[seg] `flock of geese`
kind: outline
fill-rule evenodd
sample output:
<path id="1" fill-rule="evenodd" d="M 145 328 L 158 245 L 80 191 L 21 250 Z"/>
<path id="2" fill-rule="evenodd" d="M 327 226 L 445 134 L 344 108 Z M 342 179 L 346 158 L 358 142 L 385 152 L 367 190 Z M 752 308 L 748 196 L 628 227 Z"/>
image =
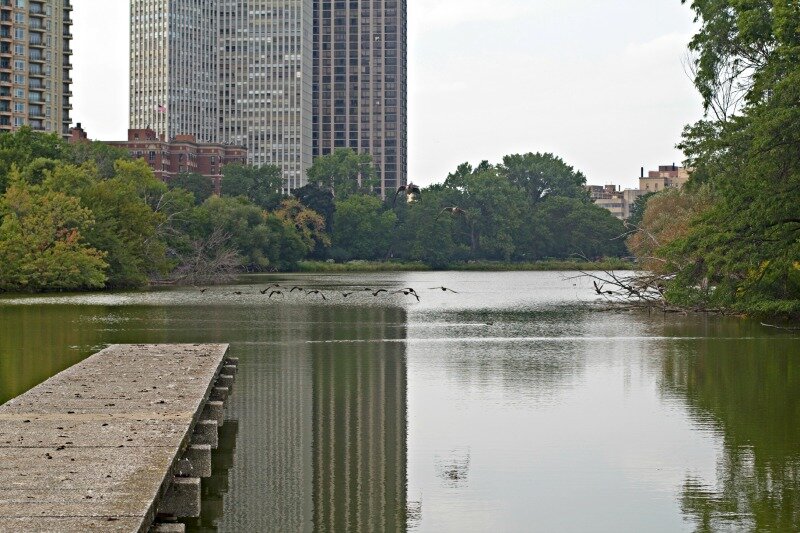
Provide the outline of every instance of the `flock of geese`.
<path id="1" fill-rule="evenodd" d="M 269 300 L 275 297 L 279 297 L 284 298 L 295 293 L 309 297 L 314 297 L 327 301 L 329 296 L 335 292 L 330 290 L 327 294 L 319 289 L 312 289 L 299 286 L 292 286 L 290 287 L 275 283 L 265 288 L 257 291 L 262 295 L 267 296 Z M 409 287 L 393 290 L 380 288 L 376 289 L 365 286 L 362 290 L 338 291 L 341 297 L 345 299 L 355 294 L 362 293 L 368 293 L 375 297 L 382 295 L 401 295 L 414 297 L 419 303 L 420 297 L 415 288 Z M 444 286 L 428 288 L 433 290 L 458 294 L 458 292 Z M 232 294 L 239 296 L 245 294 L 243 291 L 236 290 Z M 203 294 L 209 289 L 203 288 L 198 291 Z"/>

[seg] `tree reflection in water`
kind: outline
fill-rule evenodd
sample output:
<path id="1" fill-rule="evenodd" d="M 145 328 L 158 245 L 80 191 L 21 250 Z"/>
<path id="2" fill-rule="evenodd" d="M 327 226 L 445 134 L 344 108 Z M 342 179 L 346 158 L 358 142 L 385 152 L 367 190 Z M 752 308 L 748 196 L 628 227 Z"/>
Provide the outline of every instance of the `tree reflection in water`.
<path id="1" fill-rule="evenodd" d="M 759 531 L 800 531 L 800 360 L 792 350 L 796 348 L 796 339 L 770 337 L 746 342 L 708 338 L 697 348 L 683 350 L 677 349 L 663 360 L 663 374 L 665 393 L 683 398 L 687 402 L 696 423 L 721 433 L 724 443 L 717 467 L 717 479 L 715 485 L 688 474 L 682 490 L 681 505 L 684 513 L 696 521 L 698 531 L 707 532 L 733 529 Z"/>

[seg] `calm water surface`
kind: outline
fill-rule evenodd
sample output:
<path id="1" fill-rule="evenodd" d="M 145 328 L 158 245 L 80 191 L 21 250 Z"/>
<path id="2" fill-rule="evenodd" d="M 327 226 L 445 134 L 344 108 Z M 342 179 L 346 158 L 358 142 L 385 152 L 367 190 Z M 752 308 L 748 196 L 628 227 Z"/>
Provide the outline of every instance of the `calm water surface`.
<path id="1" fill-rule="evenodd" d="M 204 483 L 204 517 L 190 528 L 196 531 L 600 531 L 800 531 L 800 337 L 743 320 L 597 310 L 590 284 L 563 273 L 400 273 L 396 274 L 251 277 L 237 285 L 211 288 L 204 294 L 191 289 L 130 293 L 0 298 L 0 403 L 5 401 L 110 343 L 147 342 L 229 342 L 241 365 L 223 436 L 223 450 L 215 459 L 215 477 Z M 327 289 L 329 301 L 297 295 L 269 300 L 257 291 L 274 281 Z M 333 289 L 406 287 L 416 287 L 423 300 L 359 292 L 345 299 Z M 458 294 L 427 290 L 439 284 L 454 288 Z"/>

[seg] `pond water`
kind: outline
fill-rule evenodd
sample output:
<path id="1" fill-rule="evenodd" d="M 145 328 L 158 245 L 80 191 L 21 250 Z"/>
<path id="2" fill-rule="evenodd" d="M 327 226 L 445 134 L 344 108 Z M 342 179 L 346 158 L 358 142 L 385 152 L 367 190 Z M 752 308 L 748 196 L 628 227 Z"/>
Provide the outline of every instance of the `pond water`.
<path id="1" fill-rule="evenodd" d="M 136 292 L 0 298 L 0 404 L 110 343 L 228 342 L 241 364 L 228 415 L 214 477 L 204 483 L 204 517 L 190 525 L 192 531 L 481 531 L 800 531 L 800 336 L 734 318 L 601 310 L 588 281 L 566 273 L 383 273 L 379 274 L 254 276 L 229 286 Z M 265 296 L 258 292 L 272 282 L 323 289 L 328 299 L 300 294 Z M 368 293 L 364 289 L 415 287 L 421 297 Z M 458 293 L 429 289 L 444 284 Z M 344 299 L 341 291 L 358 290 Z"/>

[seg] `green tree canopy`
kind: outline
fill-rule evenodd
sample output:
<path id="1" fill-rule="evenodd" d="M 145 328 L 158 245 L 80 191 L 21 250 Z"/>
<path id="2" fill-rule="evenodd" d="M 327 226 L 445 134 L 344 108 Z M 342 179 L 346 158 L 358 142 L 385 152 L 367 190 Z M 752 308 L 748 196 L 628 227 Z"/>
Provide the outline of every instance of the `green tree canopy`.
<path id="1" fill-rule="evenodd" d="M 66 142 L 56 134 L 44 134 L 34 131 L 29 126 L 25 126 L 12 133 L 0 133 L 0 193 L 4 192 L 8 182 L 8 178 L 14 164 L 21 169 L 26 167 L 36 159 L 59 160 L 67 156 L 69 148 Z"/>
<path id="2" fill-rule="evenodd" d="M 17 176 L 12 175 L 10 185 L 0 199 L 0 291 L 33 291 L 101 288 L 106 280 L 104 254 L 86 243 L 82 235 L 93 223 L 91 210 L 80 206 L 79 200 L 57 191 L 50 191 L 40 186 L 29 185 Z"/>
<path id="3" fill-rule="evenodd" d="M 88 162 L 93 162 L 97 167 L 99 176 L 104 179 L 112 178 L 115 174 L 115 163 L 119 160 L 130 160 L 131 158 L 127 150 L 120 147 L 97 141 L 85 141 L 68 145 L 68 161 L 78 165 Z"/>
<path id="4" fill-rule="evenodd" d="M 316 158 L 307 173 L 310 182 L 317 183 L 322 187 L 332 191 L 334 197 L 338 200 L 343 200 L 354 194 L 368 194 L 373 192 L 379 185 L 375 168 L 371 156 L 365 153 L 360 154 L 348 148 L 340 148 L 330 154 Z"/>
<path id="5" fill-rule="evenodd" d="M 214 194 L 214 184 L 210 178 L 197 173 L 183 173 L 175 176 L 169 180 L 168 185 L 169 189 L 174 189 L 179 188 L 192 193 L 196 204 L 201 204 Z"/>
<path id="6" fill-rule="evenodd" d="M 333 247 L 339 250 L 343 257 L 370 260 L 381 260 L 385 258 L 391 244 L 397 218 L 394 212 L 386 209 L 379 198 L 374 196 L 355 195 L 343 200 L 337 200 L 334 218 L 334 228 Z"/>
<path id="7" fill-rule="evenodd" d="M 282 173 L 280 167 L 273 165 L 266 165 L 259 167 L 237 164 L 228 164 L 222 168 L 223 177 L 221 183 L 221 196 L 226 197 L 234 197 L 241 196 L 246 198 L 251 202 L 264 209 L 271 210 L 276 208 L 280 203 L 283 197 L 282 193 L 283 183 Z"/>
<path id="8" fill-rule="evenodd" d="M 322 216 L 325 222 L 326 233 L 331 234 L 333 229 L 333 217 L 335 210 L 335 205 L 333 195 L 330 189 L 322 187 L 315 181 L 293 191 L 293 196 L 299 200 L 304 205 L 313 210 Z"/>
<path id="9" fill-rule="evenodd" d="M 707 118 L 686 129 L 682 146 L 694 171 L 690 183 L 689 194 L 710 194 L 710 207 L 697 212 L 683 232 L 653 252 L 675 267 L 675 275 L 667 296 L 679 303 L 712 305 L 751 312 L 800 315 L 800 218 L 797 207 L 800 203 L 800 85 L 800 9 L 796 2 L 744 2 L 736 0 L 695 0 L 690 3 L 700 27 L 689 46 L 694 53 L 695 83 L 706 101 Z M 651 209 L 661 209 L 661 203 L 651 200 L 645 213 L 645 224 Z M 666 213 L 667 221 L 676 218 Z"/>
<path id="10" fill-rule="evenodd" d="M 586 178 L 583 174 L 567 164 L 560 158 L 550 153 L 527 153 L 522 155 L 518 154 L 505 156 L 502 163 L 499 167 L 500 174 L 504 176 L 513 184 L 522 189 L 534 205 L 548 195 L 577 198 L 588 198 L 585 190 Z"/>

